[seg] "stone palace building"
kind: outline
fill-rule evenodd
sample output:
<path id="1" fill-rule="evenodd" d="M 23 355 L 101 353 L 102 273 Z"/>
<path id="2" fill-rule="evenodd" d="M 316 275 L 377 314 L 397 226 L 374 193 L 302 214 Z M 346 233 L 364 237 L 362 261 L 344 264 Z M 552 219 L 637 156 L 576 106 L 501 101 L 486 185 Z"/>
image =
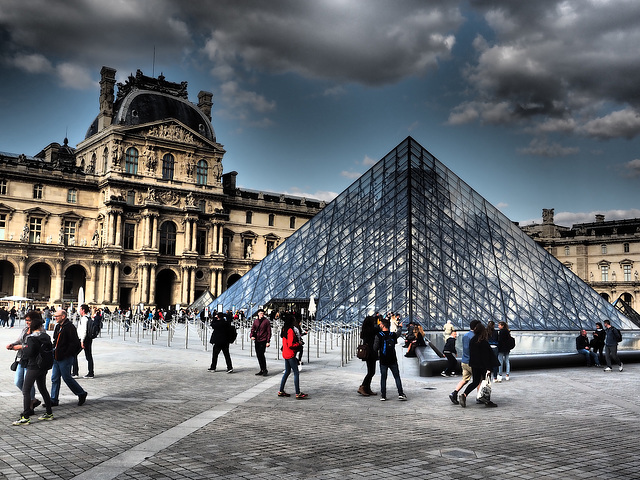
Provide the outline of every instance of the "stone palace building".
<path id="1" fill-rule="evenodd" d="M 241 189 L 236 186 L 237 171 L 223 171 L 224 147 L 218 142 L 211 121 L 212 93 L 200 91 L 197 106 L 188 100 L 187 82 L 175 83 L 137 73 L 116 86 L 115 70 L 104 66 L 101 71 L 99 113 L 82 141 L 75 148 L 53 142 L 34 156 L 0 152 L 0 297 L 11 295 L 32 298 L 38 305 L 76 303 L 82 286 L 87 303 L 109 307 L 189 305 L 207 290 L 217 297 L 326 205 L 322 201 L 269 192 Z"/>
<path id="2" fill-rule="evenodd" d="M 639 308 L 638 297 L 640 290 L 640 281 L 638 272 L 640 268 L 640 219 L 630 219 L 606 221 L 604 215 L 596 215 L 594 222 L 577 224 L 569 227 L 554 224 L 554 209 L 543 209 L 543 223 L 522 227 L 522 230 L 593 288 L 603 297 L 611 303 L 623 303 L 635 310 Z"/>

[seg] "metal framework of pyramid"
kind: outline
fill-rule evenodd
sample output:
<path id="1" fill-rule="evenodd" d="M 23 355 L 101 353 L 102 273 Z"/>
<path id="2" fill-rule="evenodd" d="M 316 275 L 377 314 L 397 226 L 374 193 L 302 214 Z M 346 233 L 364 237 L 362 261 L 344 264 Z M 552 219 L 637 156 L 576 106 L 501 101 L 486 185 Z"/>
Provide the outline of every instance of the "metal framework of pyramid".
<path id="1" fill-rule="evenodd" d="M 245 309 L 249 315 L 273 299 L 317 299 L 317 320 L 348 325 L 359 324 L 366 314 L 394 312 L 421 324 L 426 330 L 439 330 L 448 319 L 463 328 L 471 319 L 505 321 L 515 330 L 576 330 L 593 327 L 594 322 L 607 319 L 620 328 L 637 328 L 595 291 L 532 240 L 516 225 L 459 178 L 412 138 L 408 137 L 212 303 L 211 307 Z"/>

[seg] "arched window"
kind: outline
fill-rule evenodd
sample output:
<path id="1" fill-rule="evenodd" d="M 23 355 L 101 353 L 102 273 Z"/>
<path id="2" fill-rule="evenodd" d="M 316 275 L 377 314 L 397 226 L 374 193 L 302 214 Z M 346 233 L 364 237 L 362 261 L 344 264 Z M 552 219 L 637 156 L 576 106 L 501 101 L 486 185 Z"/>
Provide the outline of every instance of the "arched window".
<path id="1" fill-rule="evenodd" d="M 601 247 L 601 253 L 603 254 L 607 254 L 607 246 L 606 244 L 602 244 Z"/>
<path id="2" fill-rule="evenodd" d="M 108 148 L 105 147 L 104 151 L 103 149 L 102 162 L 102 172 L 105 173 L 106 173 L 108 166 Z"/>
<path id="3" fill-rule="evenodd" d="M 174 158 L 172 154 L 167 154 L 163 156 L 162 178 L 165 180 L 172 180 L 174 173 Z"/>
<path id="4" fill-rule="evenodd" d="M 168 222 L 163 223 L 160 230 L 160 240 L 159 253 L 163 255 L 175 255 L 176 247 L 176 233 L 177 229 L 174 223 L 170 221 L 166 221 Z"/>
<path id="5" fill-rule="evenodd" d="M 196 181 L 198 185 L 207 185 L 207 181 L 208 165 L 205 160 L 201 160 L 197 163 L 196 172 Z"/>
<path id="6" fill-rule="evenodd" d="M 127 149 L 125 157 L 125 172 L 133 175 L 137 175 L 138 163 L 138 151 L 135 147 L 131 147 Z"/>

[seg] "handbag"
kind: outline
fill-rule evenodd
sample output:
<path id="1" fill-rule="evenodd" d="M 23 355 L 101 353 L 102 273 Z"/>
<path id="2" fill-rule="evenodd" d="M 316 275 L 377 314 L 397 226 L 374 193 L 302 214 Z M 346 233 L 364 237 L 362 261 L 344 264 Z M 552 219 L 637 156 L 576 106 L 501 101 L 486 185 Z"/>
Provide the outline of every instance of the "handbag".
<path id="1" fill-rule="evenodd" d="M 364 361 L 369 357 L 370 349 L 368 344 L 366 343 L 362 343 L 357 347 L 356 354 L 357 358 L 358 358 Z"/>
<path id="2" fill-rule="evenodd" d="M 10 367 L 11 371 L 16 371 L 19 364 L 18 356 L 16 354 L 16 357 Z"/>
<path id="3" fill-rule="evenodd" d="M 488 371 L 485 376 L 480 385 L 477 395 L 477 400 L 483 403 L 487 403 L 490 401 L 491 393 L 491 373 L 492 372 Z"/>

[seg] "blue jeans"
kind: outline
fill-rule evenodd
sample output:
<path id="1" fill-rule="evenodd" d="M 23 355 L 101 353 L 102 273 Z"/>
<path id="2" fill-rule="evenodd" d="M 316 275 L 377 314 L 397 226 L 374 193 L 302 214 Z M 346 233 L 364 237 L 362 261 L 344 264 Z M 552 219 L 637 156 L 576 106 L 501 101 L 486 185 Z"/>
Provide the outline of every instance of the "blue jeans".
<path id="1" fill-rule="evenodd" d="M 399 372 L 398 364 L 386 365 L 380 364 L 381 386 L 381 397 L 384 398 L 386 397 L 386 385 L 388 370 L 391 370 L 392 374 L 393 374 L 398 392 L 398 395 L 402 395 L 404 394 Z"/>
<path id="2" fill-rule="evenodd" d="M 510 371 L 509 352 L 499 352 L 498 355 L 499 366 L 499 370 L 498 375 L 502 376 L 503 372 L 507 375 L 509 375 Z"/>
<path id="3" fill-rule="evenodd" d="M 19 364 L 18 365 L 15 373 L 14 382 L 17 388 L 22 391 L 24 383 L 25 373 L 26 375 L 26 368 Z M 31 394 L 31 400 L 35 399 L 35 386 L 32 386 L 30 396 Z"/>
<path id="4" fill-rule="evenodd" d="M 294 383 L 295 393 L 298 394 L 300 393 L 299 382 L 299 376 L 298 363 L 295 356 L 289 359 L 285 359 L 285 371 L 282 378 L 280 386 L 280 392 L 283 392 L 284 390 L 287 379 L 292 370 L 294 374 Z"/>
<path id="5" fill-rule="evenodd" d="M 584 349 L 579 349 L 581 350 L 577 350 L 579 354 L 584 355 L 586 358 L 587 366 L 591 366 L 593 362 L 596 366 L 600 366 L 599 361 L 599 359 L 596 353 L 590 350 Z"/>
<path id="6" fill-rule="evenodd" d="M 80 395 L 86 393 L 82 387 L 78 383 L 71 375 L 71 369 L 75 357 L 70 357 L 60 360 L 55 360 L 52 369 L 51 380 L 52 384 L 51 391 L 51 398 L 54 402 L 59 400 L 59 392 L 62 379 L 72 392 L 76 395 Z"/>

